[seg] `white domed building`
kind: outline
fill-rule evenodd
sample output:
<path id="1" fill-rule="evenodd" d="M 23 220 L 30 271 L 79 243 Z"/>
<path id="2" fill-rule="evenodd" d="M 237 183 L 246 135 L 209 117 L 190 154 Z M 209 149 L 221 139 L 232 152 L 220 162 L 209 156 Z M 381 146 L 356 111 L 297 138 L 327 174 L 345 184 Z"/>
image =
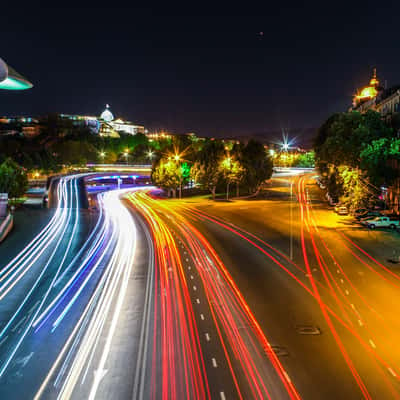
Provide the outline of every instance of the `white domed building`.
<path id="1" fill-rule="evenodd" d="M 138 133 L 145 133 L 145 127 L 140 125 L 135 125 L 128 121 L 122 120 L 121 118 L 115 119 L 113 114 L 110 110 L 110 107 L 107 103 L 105 110 L 101 114 L 99 120 L 101 124 L 100 132 L 99 132 L 101 136 L 119 136 L 120 133 L 135 135 Z"/>

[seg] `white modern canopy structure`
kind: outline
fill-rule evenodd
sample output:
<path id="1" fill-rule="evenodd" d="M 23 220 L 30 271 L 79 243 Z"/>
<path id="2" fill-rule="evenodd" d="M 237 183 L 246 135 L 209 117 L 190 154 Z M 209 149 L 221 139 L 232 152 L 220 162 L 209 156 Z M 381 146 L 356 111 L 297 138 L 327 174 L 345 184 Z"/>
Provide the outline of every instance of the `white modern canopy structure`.
<path id="1" fill-rule="evenodd" d="M 13 90 L 24 90 L 32 88 L 34 85 L 8 65 L 0 57 L 0 89 Z"/>

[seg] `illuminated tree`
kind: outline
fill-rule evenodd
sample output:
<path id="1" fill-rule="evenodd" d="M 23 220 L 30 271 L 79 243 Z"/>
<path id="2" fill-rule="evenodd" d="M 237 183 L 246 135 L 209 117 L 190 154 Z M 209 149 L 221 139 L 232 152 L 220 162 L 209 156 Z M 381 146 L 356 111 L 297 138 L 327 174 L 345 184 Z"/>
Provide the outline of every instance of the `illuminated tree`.
<path id="1" fill-rule="evenodd" d="M 172 192 L 172 197 L 176 198 L 176 192 L 178 188 L 187 183 L 190 178 L 190 168 L 187 163 L 183 163 L 182 165 L 174 160 L 170 159 L 161 158 L 153 167 L 151 177 L 154 184 L 168 191 L 168 197 Z"/>
<path id="2" fill-rule="evenodd" d="M 244 174 L 244 170 L 239 161 L 235 160 L 230 157 L 226 157 L 220 164 L 220 170 L 223 178 L 226 183 L 227 188 L 226 191 L 226 195 L 227 201 L 229 198 L 229 188 L 231 184 L 235 183 L 239 184 L 243 178 Z"/>
<path id="3" fill-rule="evenodd" d="M 213 199 L 215 199 L 216 191 L 218 185 L 221 181 L 222 177 L 222 171 L 220 166 L 224 157 L 224 146 L 222 142 L 212 140 L 205 142 L 201 150 L 196 155 L 196 160 L 191 169 L 191 177 L 195 183 L 207 189 L 211 192 Z"/>

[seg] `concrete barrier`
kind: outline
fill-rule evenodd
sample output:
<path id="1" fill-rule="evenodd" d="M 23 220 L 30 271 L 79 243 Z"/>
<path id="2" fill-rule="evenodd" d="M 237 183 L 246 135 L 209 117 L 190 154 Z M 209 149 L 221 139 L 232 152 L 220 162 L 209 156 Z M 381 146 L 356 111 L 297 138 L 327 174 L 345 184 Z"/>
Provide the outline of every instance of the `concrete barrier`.
<path id="1" fill-rule="evenodd" d="M 0 243 L 4 240 L 13 227 L 13 216 L 10 214 L 8 214 L 6 218 L 1 222 L 0 227 Z"/>

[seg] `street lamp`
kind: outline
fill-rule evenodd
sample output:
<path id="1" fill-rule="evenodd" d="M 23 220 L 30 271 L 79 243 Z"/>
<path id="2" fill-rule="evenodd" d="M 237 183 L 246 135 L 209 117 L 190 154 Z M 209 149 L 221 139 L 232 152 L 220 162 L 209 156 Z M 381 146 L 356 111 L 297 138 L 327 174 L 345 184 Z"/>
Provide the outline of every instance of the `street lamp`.
<path id="1" fill-rule="evenodd" d="M 104 159 L 106 154 L 104 151 L 101 151 L 99 154 L 100 158 L 102 159 L 102 163 L 104 163 Z"/>
<path id="2" fill-rule="evenodd" d="M 226 157 L 228 158 L 225 158 L 224 162 L 230 173 L 231 169 L 231 157 Z M 229 199 L 229 192 L 230 178 L 228 174 L 227 184 L 226 197 L 227 202 Z"/>
<path id="3" fill-rule="evenodd" d="M 151 160 L 152 160 L 154 153 L 153 151 L 149 150 L 147 153 L 148 158 Z"/>
<path id="4" fill-rule="evenodd" d="M 122 154 L 125 156 L 126 160 L 126 165 L 128 165 L 129 150 L 130 149 L 126 148 L 124 153 Z"/>

